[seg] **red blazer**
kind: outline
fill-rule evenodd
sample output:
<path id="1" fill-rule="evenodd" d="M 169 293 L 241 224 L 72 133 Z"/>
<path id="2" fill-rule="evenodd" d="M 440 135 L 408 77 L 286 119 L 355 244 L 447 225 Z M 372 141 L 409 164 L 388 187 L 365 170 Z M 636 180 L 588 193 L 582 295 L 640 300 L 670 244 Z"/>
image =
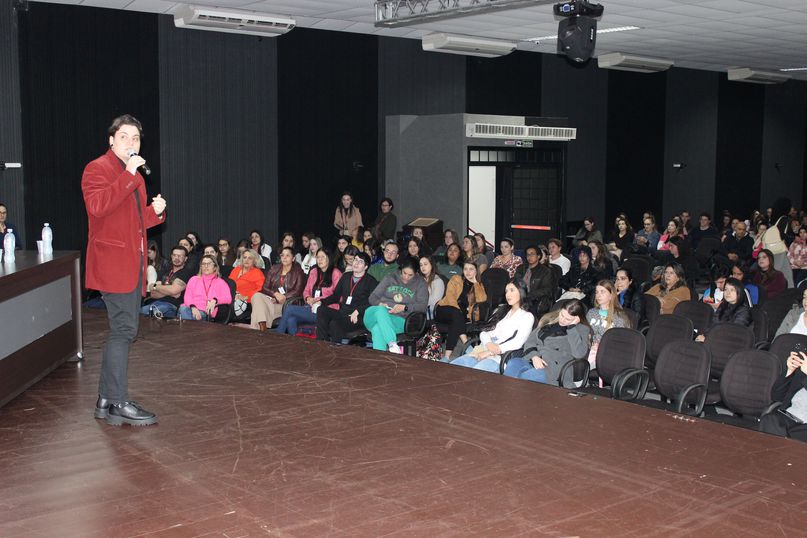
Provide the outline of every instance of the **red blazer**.
<path id="1" fill-rule="evenodd" d="M 143 275 L 141 293 L 145 295 L 146 285 L 145 270 L 147 263 L 146 247 L 147 243 L 146 229 L 164 222 L 165 213 L 158 217 L 151 205 L 147 205 L 147 196 L 144 181 L 140 174 L 131 175 L 112 151 L 108 150 L 105 154 L 87 165 L 82 176 L 82 190 L 88 218 L 88 236 L 85 285 L 89 289 L 113 293 L 127 293 L 134 289 L 141 274 Z M 142 222 L 139 215 L 133 192 L 138 197 L 142 211 Z M 142 256 L 142 264 L 138 268 L 138 260 Z"/>

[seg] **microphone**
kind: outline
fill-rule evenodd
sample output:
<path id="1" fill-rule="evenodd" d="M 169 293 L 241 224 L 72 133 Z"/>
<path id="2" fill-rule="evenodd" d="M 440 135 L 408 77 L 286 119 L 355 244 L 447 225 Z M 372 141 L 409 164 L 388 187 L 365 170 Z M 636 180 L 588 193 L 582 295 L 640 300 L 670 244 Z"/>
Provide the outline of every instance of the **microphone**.
<path id="1" fill-rule="evenodd" d="M 139 166 L 139 168 L 145 175 L 149 175 L 151 174 L 151 170 L 148 166 L 147 164 L 143 164 Z M 133 156 L 138 155 L 137 150 L 136 152 L 133 148 L 129 148 L 131 149 L 127 150 L 127 154 L 130 158 Z"/>

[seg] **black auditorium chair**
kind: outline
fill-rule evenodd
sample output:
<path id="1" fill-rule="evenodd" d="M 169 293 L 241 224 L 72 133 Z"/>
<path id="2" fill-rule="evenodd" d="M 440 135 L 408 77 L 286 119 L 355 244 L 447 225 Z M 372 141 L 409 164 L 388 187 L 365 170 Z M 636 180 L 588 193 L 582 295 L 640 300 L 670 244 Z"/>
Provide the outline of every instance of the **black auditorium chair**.
<path id="1" fill-rule="evenodd" d="M 732 412 L 732 416 L 720 415 L 712 418 L 720 422 L 748 428 L 757 429 L 760 417 L 773 411 L 780 404 L 772 402 L 771 389 L 776 380 L 784 371 L 778 358 L 770 352 L 758 350 L 748 350 L 734 353 L 724 369 L 720 384 L 720 397 L 723 407 Z"/>
<path id="2" fill-rule="evenodd" d="M 651 276 L 651 262 L 647 257 L 635 255 L 631 255 L 627 259 L 623 261 L 622 266 L 629 269 L 633 277 L 633 281 L 637 288 L 641 286 L 643 283 L 650 282 Z"/>
<path id="3" fill-rule="evenodd" d="M 754 347 L 762 349 L 766 348 L 770 345 L 769 336 L 769 326 L 767 314 L 765 311 L 757 306 L 755 306 L 751 309 L 752 319 L 752 329 L 754 333 L 755 341 Z"/>
<path id="4" fill-rule="evenodd" d="M 707 398 L 707 404 L 712 405 L 720 402 L 720 381 L 725 367 L 733 354 L 740 351 L 752 350 L 754 343 L 754 334 L 751 328 L 736 324 L 728 323 L 721 323 L 713 327 L 706 338 L 705 346 L 712 356 L 709 391 Z"/>
<path id="5" fill-rule="evenodd" d="M 773 298 L 767 298 L 763 304 L 759 305 L 766 312 L 768 319 L 769 334 L 775 335 L 784 318 L 793 306 L 801 303 L 802 292 L 797 289 L 790 288 Z"/>
<path id="6" fill-rule="evenodd" d="M 649 374 L 644 368 L 646 345 L 645 337 L 638 330 L 626 328 L 612 328 L 605 332 L 598 346 L 596 360 L 596 367 L 589 376 L 592 386 L 585 389 L 586 392 L 602 395 L 607 395 L 615 399 L 630 400 L 641 398 L 647 389 Z M 601 378 L 603 387 L 598 386 Z M 589 362 L 583 358 L 587 367 Z M 571 364 L 569 362 L 564 369 Z"/>
<path id="7" fill-rule="evenodd" d="M 663 347 L 667 343 L 674 340 L 691 341 L 693 338 L 693 325 L 691 320 L 676 314 L 664 314 L 659 316 L 650 326 L 646 338 L 646 350 L 645 367 L 649 370 L 653 370 Z"/>
<path id="8" fill-rule="evenodd" d="M 639 315 L 640 314 L 629 308 L 624 308 L 625 315 L 626 315 L 630 323 L 630 328 L 638 330 L 639 329 L 640 317 Z"/>
<path id="9" fill-rule="evenodd" d="M 707 394 L 710 364 L 710 355 L 707 349 L 698 342 L 681 340 L 668 342 L 661 350 L 654 372 L 655 391 L 663 398 L 661 402 L 642 400 L 642 404 L 655 407 L 660 406 L 666 408 L 671 404 L 674 412 L 697 416 L 702 413 Z"/>
<path id="10" fill-rule="evenodd" d="M 235 300 L 236 290 L 236 285 L 234 281 L 228 278 L 223 278 L 227 284 L 230 291 L 231 300 L 230 304 L 224 304 L 218 305 L 216 315 L 213 319 L 214 323 L 228 324 L 234 316 L 233 311 L 233 304 Z"/>
<path id="11" fill-rule="evenodd" d="M 396 335 L 397 340 L 397 344 L 403 348 L 405 354 L 414 355 L 415 351 L 415 342 L 424 334 L 427 320 L 425 312 L 411 312 L 406 316 L 405 321 L 404 330 Z M 364 346 L 368 344 L 371 334 L 369 330 L 363 327 L 363 328 L 347 333 L 342 342 L 349 345 L 355 345 Z"/>
<path id="12" fill-rule="evenodd" d="M 655 321 L 661 314 L 661 305 L 660 300 L 655 295 L 650 295 L 644 294 L 645 306 L 645 314 L 647 321 L 649 325 L 653 325 Z"/>
<path id="13" fill-rule="evenodd" d="M 678 303 L 674 309 L 673 313 L 687 318 L 691 320 L 693 324 L 693 329 L 699 334 L 704 334 L 711 325 L 714 314 L 713 308 L 708 304 L 698 301 L 691 300 Z"/>
<path id="14" fill-rule="evenodd" d="M 509 274 L 505 269 L 499 268 L 492 268 L 487 270 L 480 276 L 480 281 L 484 287 L 487 298 L 487 304 L 486 311 L 480 311 L 480 319 L 486 319 L 493 310 L 499 305 L 505 302 L 504 294 L 506 286 L 510 279 Z"/>
<path id="15" fill-rule="evenodd" d="M 787 359 L 791 352 L 796 351 L 802 351 L 807 352 L 807 336 L 798 334 L 788 333 L 780 335 L 773 340 L 768 350 L 778 358 L 783 368 L 786 368 Z"/>

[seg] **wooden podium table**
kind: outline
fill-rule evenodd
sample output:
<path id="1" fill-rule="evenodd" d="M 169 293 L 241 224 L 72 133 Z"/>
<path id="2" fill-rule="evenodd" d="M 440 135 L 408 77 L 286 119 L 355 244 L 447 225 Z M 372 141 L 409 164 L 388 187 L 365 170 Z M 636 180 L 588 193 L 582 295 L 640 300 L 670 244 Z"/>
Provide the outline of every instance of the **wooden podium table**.
<path id="1" fill-rule="evenodd" d="M 0 406 L 4 405 L 67 360 L 81 360 L 83 355 L 81 311 L 80 256 L 79 251 L 59 251 L 46 255 L 31 251 L 17 251 L 15 263 L 0 262 Z"/>

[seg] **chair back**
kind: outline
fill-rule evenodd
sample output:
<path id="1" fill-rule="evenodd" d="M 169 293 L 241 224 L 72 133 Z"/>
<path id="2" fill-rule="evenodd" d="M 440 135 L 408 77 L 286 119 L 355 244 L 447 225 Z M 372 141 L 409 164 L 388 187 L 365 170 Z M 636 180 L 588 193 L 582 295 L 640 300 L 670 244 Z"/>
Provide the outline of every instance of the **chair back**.
<path id="1" fill-rule="evenodd" d="M 802 292 L 795 288 L 791 288 L 785 290 L 775 297 L 767 298 L 764 303 L 760 303 L 760 307 L 765 310 L 768 317 L 769 334 L 775 334 L 778 328 L 789 311 L 794 305 L 801 303 Z M 763 289 L 761 285 L 759 289 L 761 293 Z"/>
<path id="2" fill-rule="evenodd" d="M 627 268 L 631 271 L 634 282 L 638 288 L 642 283 L 650 281 L 651 275 L 651 264 L 647 259 L 633 255 L 622 262 L 622 267 Z"/>
<path id="3" fill-rule="evenodd" d="M 552 273 L 553 285 L 553 299 L 556 300 L 560 297 L 561 293 L 559 283 L 563 275 L 561 267 L 555 264 L 550 263 L 549 267 Z"/>
<path id="4" fill-rule="evenodd" d="M 405 318 L 404 333 L 405 335 L 411 338 L 419 338 L 423 333 L 425 329 L 427 316 L 425 312 L 412 312 Z"/>
<path id="5" fill-rule="evenodd" d="M 657 296 L 653 295 L 644 294 L 645 306 L 645 315 L 647 319 L 649 324 L 652 325 L 655 321 L 661 314 L 661 305 L 660 301 Z"/>
<path id="6" fill-rule="evenodd" d="M 791 352 L 799 350 L 807 351 L 807 336 L 799 334 L 785 333 L 776 337 L 771 344 L 769 351 L 777 357 L 783 369 L 786 369 L 787 359 Z"/>
<path id="7" fill-rule="evenodd" d="M 646 350 L 646 342 L 644 337 L 638 330 L 626 328 L 612 328 L 605 332 L 597 348 L 596 363 L 597 372 L 606 384 L 610 385 L 615 375 L 627 369 L 639 369 L 643 368 Z"/>
<path id="8" fill-rule="evenodd" d="M 768 316 L 764 309 L 755 306 L 751 309 L 752 317 L 752 328 L 755 338 L 755 342 L 767 342 L 769 338 L 769 329 Z"/>
<path id="9" fill-rule="evenodd" d="M 649 369 L 653 369 L 664 345 L 671 341 L 676 340 L 691 341 L 693 336 L 693 326 L 692 321 L 676 314 L 665 314 L 659 316 L 650 326 L 647 336 L 645 364 Z"/>
<path id="10" fill-rule="evenodd" d="M 635 329 L 639 329 L 639 314 L 630 308 L 623 308 L 624 312 L 630 323 L 630 328 Z"/>
<path id="11" fill-rule="evenodd" d="M 711 375 L 713 379 L 720 379 L 724 369 L 730 358 L 733 354 L 737 352 L 751 349 L 755 340 L 753 330 L 749 327 L 731 323 L 720 323 L 711 328 L 706 339 L 705 344 L 712 356 L 712 368 Z"/>
<path id="12" fill-rule="evenodd" d="M 680 315 L 692 321 L 694 330 L 703 335 L 711 325 L 714 314 L 713 308 L 709 305 L 699 301 L 691 300 L 678 303 L 674 309 L 674 314 Z"/>
<path id="13" fill-rule="evenodd" d="M 760 416 L 772 402 L 771 391 L 773 385 L 779 376 L 783 375 L 779 359 L 773 354 L 767 351 L 755 350 L 745 350 L 733 354 L 725 367 L 720 384 L 720 391 L 722 404 L 733 412 L 740 415 Z"/>
<path id="14" fill-rule="evenodd" d="M 709 236 L 701 238 L 695 251 L 696 257 L 701 264 L 705 264 L 713 255 L 721 251 L 722 243 L 718 237 Z"/>
<path id="15" fill-rule="evenodd" d="M 480 276 L 480 281 L 484 287 L 487 298 L 487 302 L 489 306 L 488 312 L 492 312 L 495 307 L 504 302 L 505 288 L 510 279 L 509 274 L 505 269 L 499 268 L 489 268 Z"/>
<path id="16" fill-rule="evenodd" d="M 654 372 L 654 380 L 657 391 L 667 398 L 683 404 L 692 404 L 696 406 L 695 414 L 700 414 L 707 391 L 711 358 L 709 351 L 703 344 L 690 340 L 670 341 L 664 345 L 658 358 Z M 692 385 L 703 385 L 700 389 L 688 391 L 684 397 L 681 392 Z"/>

